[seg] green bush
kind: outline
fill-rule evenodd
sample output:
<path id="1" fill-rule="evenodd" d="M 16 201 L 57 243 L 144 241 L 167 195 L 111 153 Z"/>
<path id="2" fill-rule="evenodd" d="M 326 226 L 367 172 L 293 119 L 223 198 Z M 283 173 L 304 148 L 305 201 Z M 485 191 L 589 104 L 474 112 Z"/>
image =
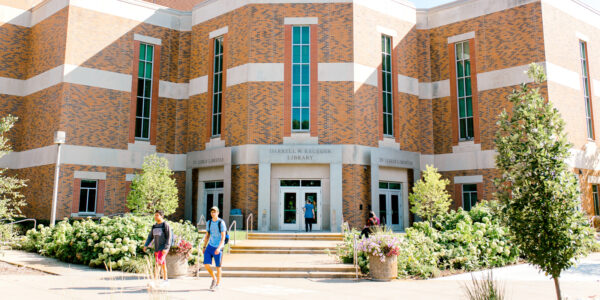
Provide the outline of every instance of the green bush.
<path id="1" fill-rule="evenodd" d="M 84 264 L 94 267 L 104 267 L 104 262 L 113 269 L 118 269 L 124 266 L 133 266 L 125 269 L 138 270 L 135 266 L 142 263 L 139 258 L 145 256 L 142 249 L 150 229 L 154 222 L 152 216 L 137 216 L 129 214 L 121 217 L 108 218 L 104 217 L 99 220 L 87 219 L 75 221 L 71 223 L 66 219 L 58 223 L 53 227 L 47 227 L 40 224 L 37 229 L 29 230 L 21 242 L 22 249 L 29 251 L 34 251 L 46 256 L 54 257 L 66 262 Z M 189 221 L 181 222 L 169 222 L 176 236 L 191 242 L 193 246 L 197 246 L 201 236 Z M 129 262 L 136 259 L 136 262 Z"/>

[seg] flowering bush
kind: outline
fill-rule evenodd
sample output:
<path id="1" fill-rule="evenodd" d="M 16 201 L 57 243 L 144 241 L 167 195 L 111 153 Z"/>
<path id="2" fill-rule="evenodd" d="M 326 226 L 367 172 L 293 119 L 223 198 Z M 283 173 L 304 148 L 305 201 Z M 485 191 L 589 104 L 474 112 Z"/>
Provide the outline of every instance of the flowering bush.
<path id="1" fill-rule="evenodd" d="M 182 254 L 188 257 L 192 254 L 191 253 L 193 247 L 191 243 L 184 240 L 185 239 L 181 239 L 173 246 L 172 246 L 170 251 L 169 252 L 180 254 Z"/>
<path id="2" fill-rule="evenodd" d="M 386 260 L 387 257 L 391 257 L 392 259 L 396 259 L 396 257 L 400 252 L 400 247 L 401 239 L 389 231 L 377 231 L 368 238 L 360 240 L 357 246 L 357 250 L 361 251 L 373 256 L 377 256 L 382 262 Z"/>
<path id="3" fill-rule="evenodd" d="M 144 255 L 142 249 L 150 229 L 154 223 L 153 216 L 137 216 L 129 214 L 121 217 L 108 218 L 104 217 L 98 220 L 89 219 L 77 220 L 71 224 L 67 219 L 57 223 L 54 227 L 48 227 L 41 225 L 27 232 L 20 242 L 23 250 L 34 251 L 46 256 L 55 257 L 66 262 L 84 264 L 94 267 L 104 267 L 104 264 L 113 269 L 121 268 L 140 255 Z M 183 240 L 191 241 L 190 249 L 182 251 L 191 251 L 191 245 L 198 243 L 201 237 L 194 226 L 189 221 L 169 222 L 174 233 Z"/>

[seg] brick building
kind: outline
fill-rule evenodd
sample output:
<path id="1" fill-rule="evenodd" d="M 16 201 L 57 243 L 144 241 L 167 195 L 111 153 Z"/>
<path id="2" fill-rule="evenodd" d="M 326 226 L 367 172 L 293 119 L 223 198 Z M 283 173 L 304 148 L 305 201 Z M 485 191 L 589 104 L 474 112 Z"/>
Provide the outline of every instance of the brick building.
<path id="1" fill-rule="evenodd" d="M 427 164 L 434 164 L 449 181 L 455 207 L 469 208 L 478 199 L 491 199 L 493 194 L 495 120 L 502 109 L 508 107 L 507 95 L 528 77 L 523 72 L 532 61 L 545 64 L 549 80 L 541 86 L 544 95 L 557 106 L 566 122 L 573 154 L 570 164 L 581 182 L 583 209 L 589 214 L 598 214 L 598 186 L 600 179 L 594 115 L 600 106 L 592 105 L 600 93 L 600 51 L 600 14 L 575 0 L 463 0 L 421 11 L 405 0 L 207 0 L 203 1 L 77 0 L 0 0 L 0 115 L 12 114 L 21 118 L 9 135 L 15 150 L 0 161 L 11 173 L 30 180 L 24 192 L 29 204 L 24 213 L 43 220 L 50 217 L 56 149 L 52 138 L 56 130 L 66 131 L 67 142 L 62 148 L 57 217 L 100 216 L 123 212 L 130 181 L 147 153 L 159 153 L 169 159 L 180 191 L 180 205 L 174 217 L 198 221 L 211 205 L 220 205 L 227 220 L 231 209 L 240 209 L 245 217 L 253 213 L 253 226 L 261 230 L 295 230 L 303 226 L 302 207 L 308 198 L 316 202 L 318 230 L 337 231 L 344 220 L 360 227 L 371 208 L 387 223 L 398 231 L 410 225 L 408 192 Z"/>

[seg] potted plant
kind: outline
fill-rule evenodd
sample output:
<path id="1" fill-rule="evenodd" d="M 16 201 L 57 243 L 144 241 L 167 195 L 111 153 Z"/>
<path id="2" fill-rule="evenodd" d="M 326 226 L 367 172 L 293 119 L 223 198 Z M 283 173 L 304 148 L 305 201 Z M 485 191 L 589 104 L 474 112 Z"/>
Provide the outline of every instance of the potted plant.
<path id="1" fill-rule="evenodd" d="M 397 262 L 398 264 L 397 257 L 400 252 L 400 238 L 396 236 L 390 231 L 377 231 L 369 237 L 360 241 L 357 246 L 357 250 L 365 252 L 368 256 L 370 273 L 372 279 L 386 281 L 394 279 L 398 277 Z"/>
<path id="2" fill-rule="evenodd" d="M 171 246 L 170 250 L 167 255 L 166 259 L 167 271 L 169 278 L 175 278 L 187 275 L 188 271 L 188 259 L 191 254 L 192 247 L 191 243 L 184 240 L 185 239 L 181 239 L 172 246 Z"/>

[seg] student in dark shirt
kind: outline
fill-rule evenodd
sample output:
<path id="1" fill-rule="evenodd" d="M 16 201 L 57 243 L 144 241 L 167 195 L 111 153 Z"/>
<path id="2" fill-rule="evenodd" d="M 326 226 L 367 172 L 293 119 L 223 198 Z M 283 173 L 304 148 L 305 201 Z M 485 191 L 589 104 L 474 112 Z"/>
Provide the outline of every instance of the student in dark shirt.
<path id="1" fill-rule="evenodd" d="M 143 249 L 145 251 L 152 241 L 154 241 L 155 257 L 156 264 L 155 265 L 154 279 L 157 280 L 161 268 L 164 280 L 163 285 L 168 284 L 166 261 L 166 257 L 169 250 L 170 249 L 172 233 L 171 228 L 165 220 L 163 211 L 157 210 L 154 215 L 154 218 L 156 222 L 151 229 Z"/>
<path id="2" fill-rule="evenodd" d="M 373 211 L 370 211 L 369 220 L 368 218 L 364 228 L 361 232 L 360 237 L 362 238 L 363 234 L 366 238 L 368 238 L 370 233 L 372 233 L 374 228 L 379 225 L 379 219 L 378 219 Z"/>

